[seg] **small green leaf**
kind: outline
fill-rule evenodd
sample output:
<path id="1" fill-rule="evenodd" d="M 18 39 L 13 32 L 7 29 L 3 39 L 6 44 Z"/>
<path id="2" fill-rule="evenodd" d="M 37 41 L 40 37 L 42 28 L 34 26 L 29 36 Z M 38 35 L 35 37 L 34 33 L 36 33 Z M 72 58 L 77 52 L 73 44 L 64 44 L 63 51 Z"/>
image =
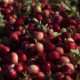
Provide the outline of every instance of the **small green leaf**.
<path id="1" fill-rule="evenodd" d="M 37 22 L 39 21 L 35 18 L 31 19 L 36 22 Z"/>
<path id="2" fill-rule="evenodd" d="M 31 8 L 29 4 L 27 7 L 27 11 L 30 11 Z"/>
<path id="3" fill-rule="evenodd" d="M 67 32 L 67 29 L 66 28 L 62 28 L 61 31 L 63 32 Z"/>
<path id="4" fill-rule="evenodd" d="M 75 50 L 71 49 L 69 50 L 73 53 L 75 53 Z"/>
<path id="5" fill-rule="evenodd" d="M 77 54 L 73 54 L 73 57 L 77 57 L 78 55 Z"/>
<path id="6" fill-rule="evenodd" d="M 74 32 L 69 28 L 67 28 L 67 31 L 72 34 Z"/>
<path id="7" fill-rule="evenodd" d="M 44 26 L 47 27 L 49 25 L 47 24 Z"/>
<path id="8" fill-rule="evenodd" d="M 66 5 L 65 9 L 68 10 L 72 10 Z"/>
<path id="9" fill-rule="evenodd" d="M 76 48 L 76 53 L 79 54 L 79 50 L 80 49 Z"/>
<path id="10" fill-rule="evenodd" d="M 58 34 L 58 36 L 62 34 L 63 33 L 54 32 L 57 36 Z"/>

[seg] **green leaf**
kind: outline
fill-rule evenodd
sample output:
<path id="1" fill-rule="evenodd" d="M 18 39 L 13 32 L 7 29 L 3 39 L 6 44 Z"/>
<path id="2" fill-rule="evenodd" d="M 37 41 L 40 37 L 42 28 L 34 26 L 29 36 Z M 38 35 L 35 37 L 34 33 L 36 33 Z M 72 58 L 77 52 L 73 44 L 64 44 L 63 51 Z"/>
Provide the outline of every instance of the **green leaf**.
<path id="1" fill-rule="evenodd" d="M 66 5 L 65 9 L 68 10 L 72 10 Z"/>
<path id="2" fill-rule="evenodd" d="M 67 29 L 66 28 L 62 28 L 61 31 L 63 32 L 67 32 Z"/>
<path id="3" fill-rule="evenodd" d="M 69 28 L 67 28 L 67 31 L 72 34 L 73 34 L 73 31 Z"/>
<path id="4" fill-rule="evenodd" d="M 44 26 L 47 27 L 49 25 L 47 24 Z"/>
<path id="5" fill-rule="evenodd" d="M 75 50 L 71 49 L 69 50 L 73 53 L 75 53 Z"/>
<path id="6" fill-rule="evenodd" d="M 29 4 L 27 7 L 27 11 L 30 11 L 31 7 Z"/>
<path id="7" fill-rule="evenodd" d="M 78 57 L 78 55 L 74 53 L 73 56 L 74 57 Z"/>
<path id="8" fill-rule="evenodd" d="M 80 49 L 76 48 L 76 53 L 79 54 L 79 50 Z"/>
<path id="9" fill-rule="evenodd" d="M 80 64 L 80 61 L 78 61 L 77 64 Z"/>
<path id="10" fill-rule="evenodd" d="M 54 32 L 54 33 L 59 36 L 63 33 Z"/>
<path id="11" fill-rule="evenodd" d="M 31 19 L 36 22 L 37 22 L 39 21 L 35 18 Z"/>

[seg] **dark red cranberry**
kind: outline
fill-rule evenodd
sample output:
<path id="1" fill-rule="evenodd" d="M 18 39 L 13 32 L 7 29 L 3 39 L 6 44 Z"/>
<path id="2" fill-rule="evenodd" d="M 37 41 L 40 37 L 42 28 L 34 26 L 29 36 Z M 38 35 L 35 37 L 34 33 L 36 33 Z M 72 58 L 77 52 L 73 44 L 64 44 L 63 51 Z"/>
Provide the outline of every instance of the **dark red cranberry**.
<path id="1" fill-rule="evenodd" d="M 29 27 L 28 30 L 33 31 L 34 29 L 34 27 Z"/>
<path id="2" fill-rule="evenodd" d="M 28 57 L 29 58 L 30 56 L 31 58 L 34 53 L 34 48 L 29 47 L 25 49 L 25 52 Z"/>
<path id="3" fill-rule="evenodd" d="M 47 19 L 46 22 L 47 24 L 51 24 L 51 20 L 49 19 Z"/>
<path id="4" fill-rule="evenodd" d="M 17 19 L 15 23 L 17 27 L 18 26 L 22 26 L 23 24 L 21 20 L 19 19 Z"/>
<path id="5" fill-rule="evenodd" d="M 69 32 L 64 32 L 63 34 L 62 32 L 62 36 L 63 40 L 64 38 L 68 38 L 72 36 L 71 35 Z"/>
<path id="6" fill-rule="evenodd" d="M 31 19 L 30 17 L 27 17 L 24 22 L 26 24 L 30 23 Z"/>
<path id="7" fill-rule="evenodd" d="M 59 25 L 55 24 L 54 26 L 53 24 L 53 30 L 56 32 L 60 32 L 61 30 Z"/>
<path id="8" fill-rule="evenodd" d="M 9 5 L 5 2 L 4 3 L 3 2 L 1 6 L 4 8 L 5 8 Z"/>
<path id="9" fill-rule="evenodd" d="M 14 27 L 11 25 L 10 25 L 6 28 L 9 30 L 14 30 Z"/>
<path id="10" fill-rule="evenodd" d="M 55 44 L 56 44 L 60 42 L 62 42 L 62 40 L 60 36 L 58 36 L 54 38 L 55 39 L 51 41 Z"/>
<path id="11" fill-rule="evenodd" d="M 45 55 L 41 54 L 36 58 L 36 62 L 39 64 L 44 64 L 42 63 L 46 62 L 46 55 L 44 54 Z"/>
<path id="12" fill-rule="evenodd" d="M 29 27 L 34 27 L 36 25 L 33 23 L 29 23 Z"/>
<path id="13" fill-rule="evenodd" d="M 45 71 L 43 70 L 51 69 L 51 64 L 49 62 L 45 62 L 45 63 L 41 65 L 42 70 Z"/>
<path id="14" fill-rule="evenodd" d="M 46 51 L 49 52 L 53 51 L 55 47 L 53 44 L 48 44 L 46 48 Z"/>
<path id="15" fill-rule="evenodd" d="M 47 76 L 47 74 L 51 74 L 52 73 L 51 69 L 48 69 L 48 68 L 44 70 L 44 72 Z"/>
<path id="16" fill-rule="evenodd" d="M 41 21 L 43 20 L 42 15 L 39 15 L 38 13 L 37 18 L 40 22 Z"/>
<path id="17" fill-rule="evenodd" d="M 11 12 L 10 9 L 5 9 L 4 12 L 4 14 L 9 14 Z"/>

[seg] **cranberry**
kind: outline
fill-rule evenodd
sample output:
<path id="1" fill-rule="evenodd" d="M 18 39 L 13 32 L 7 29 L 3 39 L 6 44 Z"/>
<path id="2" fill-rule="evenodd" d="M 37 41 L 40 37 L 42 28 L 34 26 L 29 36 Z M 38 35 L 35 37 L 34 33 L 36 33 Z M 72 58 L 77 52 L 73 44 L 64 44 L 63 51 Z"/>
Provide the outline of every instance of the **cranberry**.
<path id="1" fill-rule="evenodd" d="M 53 24 L 53 30 L 56 32 L 60 32 L 61 30 L 59 25 L 55 24 L 54 26 Z"/>
<path id="2" fill-rule="evenodd" d="M 47 19 L 46 22 L 47 24 L 51 24 L 51 20 L 49 19 Z"/>
<path id="3" fill-rule="evenodd" d="M 43 20 L 42 15 L 38 14 L 37 17 L 38 20 L 41 21 Z"/>

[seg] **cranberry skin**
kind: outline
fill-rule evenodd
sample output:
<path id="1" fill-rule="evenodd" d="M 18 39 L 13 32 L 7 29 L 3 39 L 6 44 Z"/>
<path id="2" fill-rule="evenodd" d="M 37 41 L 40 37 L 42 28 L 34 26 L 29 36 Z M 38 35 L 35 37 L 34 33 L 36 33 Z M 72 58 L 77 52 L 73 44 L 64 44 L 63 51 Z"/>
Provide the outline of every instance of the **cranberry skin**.
<path id="1" fill-rule="evenodd" d="M 52 70 L 55 71 L 61 71 L 62 68 L 61 65 L 56 65 L 52 67 Z"/>
<path id="2" fill-rule="evenodd" d="M 18 55 L 19 61 L 24 62 L 27 60 L 27 57 L 25 53 L 23 52 L 18 52 Z"/>
<path id="3" fill-rule="evenodd" d="M 52 69 L 51 68 L 51 64 L 49 62 L 45 62 L 45 63 L 40 66 L 42 66 L 42 70 Z"/>
<path id="4" fill-rule="evenodd" d="M 35 24 L 33 23 L 29 23 L 29 27 L 35 27 Z"/>
<path id="5" fill-rule="evenodd" d="M 42 21 L 43 20 L 42 15 L 39 14 L 36 16 L 39 21 Z"/>
<path id="6" fill-rule="evenodd" d="M 5 46 L 2 44 L 0 44 L 0 49 L 3 47 Z"/>
<path id="7" fill-rule="evenodd" d="M 35 28 L 33 27 L 28 27 L 29 32 L 30 31 L 34 31 Z"/>
<path id="8" fill-rule="evenodd" d="M 46 69 L 44 70 L 44 74 L 48 75 L 46 74 L 51 74 L 52 73 L 51 69 Z"/>
<path id="9" fill-rule="evenodd" d="M 80 40 L 80 33 L 74 33 L 72 36 L 72 38 L 76 41 Z"/>
<path id="10" fill-rule="evenodd" d="M 75 42 L 71 41 L 67 41 L 65 44 L 65 48 L 68 50 L 72 49 L 76 49 L 77 48 L 77 44 Z"/>
<path id="11" fill-rule="evenodd" d="M 49 60 L 53 61 L 59 59 L 59 57 L 60 57 L 58 52 L 57 51 L 53 51 L 49 53 L 48 56 Z"/>
<path id="12" fill-rule="evenodd" d="M 54 50 L 58 52 L 60 55 L 60 56 L 64 55 L 64 51 L 63 48 L 59 47 L 55 47 L 55 49 Z"/>
<path id="13" fill-rule="evenodd" d="M 58 59 L 58 63 L 61 65 L 67 63 L 71 62 L 70 61 L 70 59 L 68 57 L 62 56 Z"/>
<path id="14" fill-rule="evenodd" d="M 11 64 L 17 64 L 18 62 L 18 57 L 17 53 L 13 52 L 11 52 L 8 56 L 8 63 Z"/>
<path id="15" fill-rule="evenodd" d="M 46 62 L 47 61 L 46 56 L 45 54 L 41 54 L 36 58 L 36 62 L 39 64 L 42 64 Z"/>
<path id="16" fill-rule="evenodd" d="M 10 9 L 5 9 L 4 14 L 9 14 L 11 12 Z"/>
<path id="17" fill-rule="evenodd" d="M 6 15 L 5 19 L 9 21 L 9 20 L 13 18 L 12 17 L 9 13 L 8 15 Z"/>
<path id="18" fill-rule="evenodd" d="M 47 24 L 51 24 L 51 20 L 49 19 L 47 19 L 46 22 Z"/>
<path id="19" fill-rule="evenodd" d="M 28 66 L 27 65 L 23 65 L 23 71 L 29 72 L 28 71 Z"/>
<path id="20" fill-rule="evenodd" d="M 39 72 L 33 75 L 36 77 L 44 77 L 46 75 L 44 73 L 40 71 L 41 72 Z M 45 80 L 45 78 L 35 78 L 35 80 Z"/>
<path id="21" fill-rule="evenodd" d="M 73 72 L 71 76 L 72 78 L 72 79 L 76 80 L 78 74 L 80 78 L 80 71 L 76 71 L 74 72 Z"/>
<path id="22" fill-rule="evenodd" d="M 72 70 L 69 66 L 65 65 L 62 66 L 62 70 L 63 74 L 65 72 L 71 71 L 71 72 L 64 74 L 67 75 L 71 75 L 72 73 L 72 71 L 70 70 Z"/>
<path id="23" fill-rule="evenodd" d="M 10 65 L 8 64 L 2 66 L 2 70 L 8 69 Z"/>
<path id="24" fill-rule="evenodd" d="M 28 68 L 28 72 L 31 74 L 35 74 L 39 72 L 40 70 L 38 66 L 34 65 L 30 65 Z"/>
<path id="25" fill-rule="evenodd" d="M 50 13 L 48 9 L 46 9 L 43 11 L 43 15 L 49 17 Z"/>
<path id="26" fill-rule="evenodd" d="M 7 29 L 12 31 L 13 29 L 14 31 L 14 27 L 11 25 L 10 24 L 7 28 Z"/>
<path id="27" fill-rule="evenodd" d="M 7 8 L 8 4 L 5 2 L 3 2 L 1 6 L 4 8 Z"/>
<path id="28" fill-rule="evenodd" d="M 53 24 L 53 30 L 56 32 L 60 32 L 61 30 L 59 25 L 55 24 L 54 26 Z"/>
<path id="29" fill-rule="evenodd" d="M 9 35 L 11 36 L 9 37 L 11 42 L 14 43 L 15 43 L 19 42 L 19 38 L 17 34 L 13 33 Z"/>
<path id="30" fill-rule="evenodd" d="M 6 72 L 7 74 L 7 69 L 4 69 L 4 71 L 3 69 L 1 75 L 2 73 L 3 77 L 7 78 Z M 0 78 L 0 80 L 1 80 L 1 79 Z"/>
<path id="31" fill-rule="evenodd" d="M 44 47 L 43 44 L 42 44 L 38 42 L 38 44 L 37 42 L 34 46 L 34 50 L 36 54 L 37 53 L 38 54 L 43 52 L 44 51 Z"/>
<path id="32" fill-rule="evenodd" d="M 34 34 L 33 37 L 35 39 L 38 41 L 42 41 L 44 37 L 44 36 L 43 32 L 38 32 Z"/>
<path id="33" fill-rule="evenodd" d="M 16 73 L 21 73 L 23 70 L 23 66 L 20 64 L 16 64 L 14 67 L 14 69 L 18 72 Z"/>
<path id="34" fill-rule="evenodd" d="M 65 76 L 61 79 L 64 80 L 74 80 L 69 76 Z"/>
<path id="35" fill-rule="evenodd" d="M 24 24 L 20 21 L 22 20 L 17 19 L 15 23 L 17 27 L 18 26 L 22 26 Z"/>
<path id="36" fill-rule="evenodd" d="M 28 58 L 32 57 L 34 53 L 34 48 L 28 47 L 29 48 L 25 49 L 25 52 Z"/>
<path id="37" fill-rule="evenodd" d="M 21 43 L 21 47 L 24 51 L 26 47 L 27 46 L 29 45 L 29 42 L 28 41 L 24 41 Z"/>
<path id="38" fill-rule="evenodd" d="M 52 77 L 56 80 L 62 80 L 64 76 L 65 75 L 60 72 L 56 72 L 55 74 L 59 76 L 55 77 Z M 60 76 L 60 74 L 61 74 L 61 75 Z"/>
<path id="39" fill-rule="evenodd" d="M 13 80 L 17 77 L 17 73 L 15 69 L 8 69 L 6 73 L 7 75 L 7 79 L 9 79 Z"/>
<path id="40" fill-rule="evenodd" d="M 46 48 L 47 51 L 50 52 L 54 50 L 55 46 L 52 44 L 48 44 Z"/>
<path id="41" fill-rule="evenodd" d="M 27 17 L 24 21 L 25 24 L 27 24 L 31 22 L 31 18 L 29 17 Z"/>
<path id="42" fill-rule="evenodd" d="M 6 46 L 2 47 L 0 51 L 1 51 L 1 55 L 3 56 L 7 55 L 10 51 L 10 48 Z"/>
<path id="43" fill-rule="evenodd" d="M 65 38 L 70 38 L 71 36 L 69 32 L 64 32 L 63 34 L 62 32 L 62 36 L 63 40 Z"/>
<path id="44" fill-rule="evenodd" d="M 8 56 L 4 56 L 2 60 L 3 63 L 6 64 L 8 63 Z"/>

